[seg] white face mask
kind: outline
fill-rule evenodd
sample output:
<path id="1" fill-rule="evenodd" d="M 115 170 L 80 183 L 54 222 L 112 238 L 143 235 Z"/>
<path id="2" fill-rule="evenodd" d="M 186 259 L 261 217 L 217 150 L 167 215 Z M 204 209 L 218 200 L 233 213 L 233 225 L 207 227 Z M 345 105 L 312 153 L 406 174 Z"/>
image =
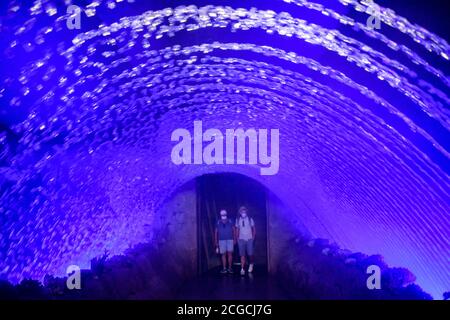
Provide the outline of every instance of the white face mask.
<path id="1" fill-rule="evenodd" d="M 228 219 L 227 218 L 227 215 L 221 215 L 221 219 L 224 220 Z"/>
<path id="2" fill-rule="evenodd" d="M 247 214 L 245 213 L 241 213 L 241 217 L 244 218 L 248 217 L 247 216 Z"/>

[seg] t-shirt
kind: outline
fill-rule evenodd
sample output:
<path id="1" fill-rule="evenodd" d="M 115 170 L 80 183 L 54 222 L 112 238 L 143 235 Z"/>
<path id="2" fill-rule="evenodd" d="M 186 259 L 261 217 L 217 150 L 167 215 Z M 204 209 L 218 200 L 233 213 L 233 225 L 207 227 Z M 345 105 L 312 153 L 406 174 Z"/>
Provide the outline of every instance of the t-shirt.
<path id="1" fill-rule="evenodd" d="M 248 240 L 252 239 L 252 227 L 254 227 L 254 223 L 253 219 L 248 217 L 243 218 L 239 217 L 236 221 L 236 228 L 239 228 L 239 239 L 244 240 Z"/>
<path id="2" fill-rule="evenodd" d="M 233 222 L 229 219 L 227 219 L 227 221 L 225 223 L 220 220 L 217 221 L 217 225 L 216 225 L 218 233 L 218 240 L 232 240 L 233 238 Z"/>

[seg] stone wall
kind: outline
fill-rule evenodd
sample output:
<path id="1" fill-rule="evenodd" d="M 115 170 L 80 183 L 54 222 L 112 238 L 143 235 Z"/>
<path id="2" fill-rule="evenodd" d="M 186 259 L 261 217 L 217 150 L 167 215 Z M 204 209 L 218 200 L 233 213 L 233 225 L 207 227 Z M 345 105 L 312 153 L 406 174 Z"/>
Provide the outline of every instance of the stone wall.
<path id="1" fill-rule="evenodd" d="M 191 277 L 197 274 L 197 231 L 196 192 L 195 181 L 190 181 L 179 189 L 170 198 L 158 211 L 155 218 L 155 223 L 160 226 L 154 236 L 154 240 L 160 249 L 166 256 L 165 264 L 173 264 L 174 268 L 179 269 L 180 274 Z"/>
<path id="2" fill-rule="evenodd" d="M 297 239 L 289 243 L 288 249 L 283 251 L 283 256 L 278 267 L 276 275 L 285 290 L 290 294 L 293 299 L 327 299 L 352 300 L 356 299 L 405 300 L 431 300 L 431 296 L 414 283 L 417 278 L 406 268 L 391 268 L 384 261 L 383 257 L 379 255 L 369 256 L 359 252 L 352 253 L 348 250 L 342 249 L 325 239 Z M 378 265 L 380 272 L 380 289 L 368 289 L 367 280 L 372 275 L 367 273 L 368 266 Z"/>
<path id="3" fill-rule="evenodd" d="M 306 229 L 301 222 L 301 212 L 297 215 L 287 208 L 283 204 L 274 194 L 269 191 L 268 190 L 266 198 L 266 204 L 268 220 L 267 236 L 268 242 L 268 268 L 269 272 L 274 274 L 277 273 L 277 269 L 284 252 L 292 241 L 299 237 L 308 237 L 310 236 Z"/>

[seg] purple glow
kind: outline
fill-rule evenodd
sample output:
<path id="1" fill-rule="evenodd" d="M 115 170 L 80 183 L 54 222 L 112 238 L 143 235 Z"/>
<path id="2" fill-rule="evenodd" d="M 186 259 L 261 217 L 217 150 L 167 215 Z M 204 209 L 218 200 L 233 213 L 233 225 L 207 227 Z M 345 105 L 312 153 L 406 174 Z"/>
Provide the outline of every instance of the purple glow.
<path id="1" fill-rule="evenodd" d="M 154 220 L 155 213 L 168 197 L 187 181 L 206 173 L 237 172 L 257 180 L 279 197 L 314 237 L 331 239 L 344 248 L 369 254 L 382 254 L 389 265 L 409 268 L 417 277 L 417 283 L 437 299 L 450 288 L 449 95 L 450 80 L 436 65 L 448 64 L 450 46 L 443 40 L 422 28 L 409 24 L 404 31 L 397 30 L 404 19 L 386 12 L 381 30 L 367 30 L 364 20 L 351 17 L 356 1 L 342 1 L 322 10 L 310 6 L 312 2 L 272 0 L 261 4 L 264 9 L 237 9 L 242 5 L 169 8 L 136 0 L 135 4 L 120 2 L 111 10 L 103 0 L 92 17 L 83 16 L 82 30 L 68 30 L 63 17 L 65 6 L 55 6 L 57 10 L 22 7 L 17 13 L 10 11 L 2 24 L 1 61 L 7 61 L 0 71 L 1 132 L 0 203 L 0 277 L 15 281 L 28 277 L 40 279 L 46 274 L 62 275 L 69 264 L 87 267 L 90 259 L 107 251 L 118 255 L 131 246 L 146 241 L 159 226 Z M 276 128 L 280 130 L 280 169 L 276 176 L 261 176 L 258 167 L 217 165 L 177 166 L 171 162 L 171 132 L 179 127 L 192 130 L 193 122 L 200 118 L 206 128 Z M 383 33 L 388 30 L 393 40 Z"/>

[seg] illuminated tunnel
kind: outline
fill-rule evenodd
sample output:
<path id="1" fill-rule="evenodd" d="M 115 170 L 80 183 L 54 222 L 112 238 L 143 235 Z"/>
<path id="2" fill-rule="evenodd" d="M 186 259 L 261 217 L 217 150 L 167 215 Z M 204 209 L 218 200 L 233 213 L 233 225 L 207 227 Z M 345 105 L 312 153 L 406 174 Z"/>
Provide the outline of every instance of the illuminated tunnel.
<path id="1" fill-rule="evenodd" d="M 437 299 L 450 288 L 449 105 L 449 44 L 438 36 L 383 7 L 373 8 L 369 1 L 344 0 L 196 1 L 146 1 L 142 0 L 38 1 L 7 1 L 2 5 L 0 83 L 1 152 L 0 161 L 0 277 L 16 283 L 25 278 L 40 279 L 47 274 L 63 275 L 71 263 L 86 267 L 90 260 L 107 250 L 115 255 L 146 240 L 147 226 L 158 227 L 153 213 L 184 183 L 207 173 L 235 172 L 253 178 L 275 194 L 315 238 L 326 238 L 347 249 L 372 254 L 381 254 L 389 265 L 408 268 L 416 275 L 418 284 Z M 223 132 L 231 128 L 280 129 L 279 170 L 276 175 L 261 175 L 259 165 L 196 164 L 179 166 L 171 162 L 172 132 L 181 127 L 193 133 L 194 121 L 200 120 L 205 128 L 214 128 Z M 67 13 L 67 2 L 81 7 L 80 29 L 76 29 L 77 10 Z M 380 29 L 366 23 L 376 11 Z"/>

